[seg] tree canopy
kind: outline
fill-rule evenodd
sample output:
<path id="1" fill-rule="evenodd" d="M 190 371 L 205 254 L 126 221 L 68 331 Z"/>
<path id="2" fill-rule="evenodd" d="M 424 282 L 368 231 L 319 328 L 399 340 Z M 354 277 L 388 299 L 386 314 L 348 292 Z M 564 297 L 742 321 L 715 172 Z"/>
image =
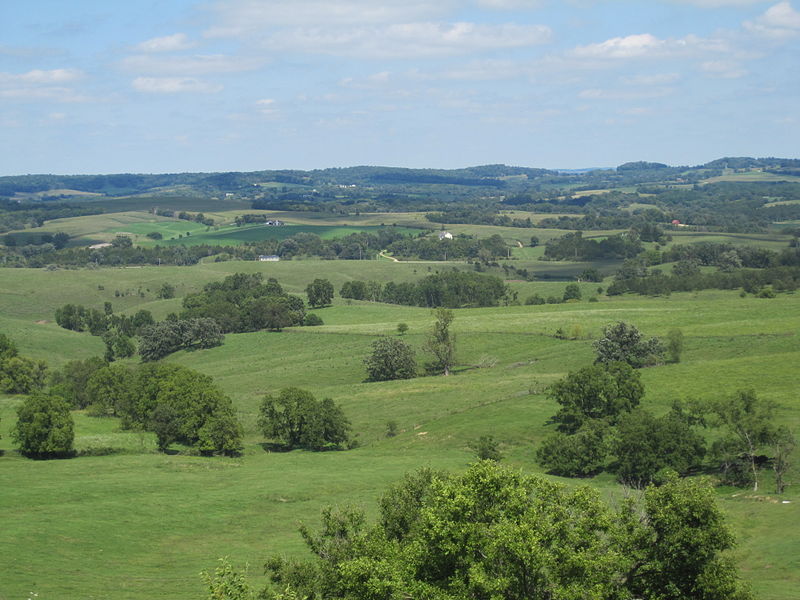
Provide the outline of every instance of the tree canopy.
<path id="1" fill-rule="evenodd" d="M 645 489 L 643 501 L 625 500 L 619 509 L 610 508 L 591 487 L 569 489 L 538 477 L 530 477 L 502 468 L 490 460 L 473 464 L 464 474 L 448 476 L 426 470 L 392 487 L 380 504 L 379 520 L 370 526 L 362 512 L 352 509 L 323 510 L 322 527 L 317 533 L 303 526 L 301 533 L 315 558 L 305 563 L 274 556 L 265 564 L 275 590 L 315 600 L 326 598 L 372 599 L 427 598 L 439 600 L 460 600 L 464 598 L 493 598 L 511 600 L 643 599 L 648 600 L 745 600 L 750 598 L 725 552 L 734 542 L 714 501 L 713 491 L 704 481 L 668 479 L 662 487 Z M 267 598 L 277 598 L 276 592 L 267 590 Z"/>
<path id="2" fill-rule="evenodd" d="M 639 373 L 626 363 L 622 362 L 590 365 L 569 374 L 564 378 L 554 383 L 549 389 L 549 394 L 561 407 L 552 420 L 558 424 L 558 430 L 564 433 L 574 433 L 588 420 L 603 419 L 614 424 L 622 412 L 628 412 L 638 405 L 645 392 Z"/>
<path id="3" fill-rule="evenodd" d="M 309 391 L 294 387 L 282 389 L 275 398 L 269 395 L 263 398 L 259 412 L 258 425 L 265 438 L 276 440 L 288 449 L 301 448 L 316 450 L 341 447 L 349 441 L 350 424 L 340 407 L 329 398 L 318 401 Z"/>
<path id="4" fill-rule="evenodd" d="M 401 340 L 384 336 L 372 342 L 372 351 L 364 360 L 369 381 L 383 381 L 399 379 L 407 379 L 415 377 L 417 367 L 414 349 Z"/>
<path id="5" fill-rule="evenodd" d="M 74 424 L 69 405 L 64 399 L 56 395 L 38 392 L 29 396 L 17 409 L 17 422 L 10 434 L 22 454 L 32 458 L 50 458 L 70 456 L 73 452 L 74 432 Z"/>

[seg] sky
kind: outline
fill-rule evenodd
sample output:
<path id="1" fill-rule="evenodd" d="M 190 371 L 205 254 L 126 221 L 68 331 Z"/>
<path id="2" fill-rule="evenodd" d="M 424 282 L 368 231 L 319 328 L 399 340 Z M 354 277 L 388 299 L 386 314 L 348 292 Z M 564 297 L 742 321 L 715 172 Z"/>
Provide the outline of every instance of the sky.
<path id="1" fill-rule="evenodd" d="M 0 174 L 150 173 L 322 168 L 361 165 L 448 168 L 497 163 L 544 168 L 608 167 L 639 159 L 691 166 L 725 156 L 800 156 L 800 0 L 435 0 L 0 0 Z"/>

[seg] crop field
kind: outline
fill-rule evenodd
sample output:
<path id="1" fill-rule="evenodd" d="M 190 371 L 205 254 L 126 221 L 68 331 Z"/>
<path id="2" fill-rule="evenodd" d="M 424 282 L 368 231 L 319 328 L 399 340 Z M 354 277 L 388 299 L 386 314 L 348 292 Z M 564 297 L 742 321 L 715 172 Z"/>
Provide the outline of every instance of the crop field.
<path id="1" fill-rule="evenodd" d="M 454 325 L 459 363 L 453 376 L 364 384 L 363 358 L 379 335 L 395 335 L 399 321 L 410 325 L 404 337 L 425 361 L 421 346 L 433 319 L 428 309 L 335 299 L 333 306 L 315 311 L 326 323 L 319 327 L 229 335 L 221 348 L 176 354 L 166 359 L 210 374 L 234 401 L 246 432 L 246 454 L 236 459 L 157 454 L 153 435 L 121 431 L 116 420 L 76 414 L 76 448 L 89 455 L 70 460 L 32 462 L 17 455 L 9 436 L 19 397 L 0 397 L 0 509 L 6 517 L 0 536 L 0 549 L 7 558 L 0 572 L 0 598 L 17 598 L 34 591 L 42 598 L 198 598 L 203 594 L 198 572 L 226 555 L 236 564 L 251 563 L 251 581 L 262 582 L 259 564 L 272 553 L 303 556 L 304 547 L 296 529 L 300 521 L 315 525 L 323 505 L 356 504 L 374 515 L 375 501 L 387 484 L 421 465 L 460 471 L 473 459 L 468 443 L 487 433 L 500 440 L 507 466 L 540 473 L 533 458 L 536 445 L 551 429 L 546 423 L 556 406 L 545 394 L 546 385 L 593 360 L 592 343 L 605 325 L 624 318 L 652 336 L 679 326 L 687 336 L 683 362 L 643 370 L 647 393 L 642 405 L 661 415 L 675 399 L 723 397 L 748 387 L 781 404 L 781 420 L 796 429 L 800 423 L 795 372 L 800 356 L 800 313 L 797 295 L 781 295 L 775 299 L 741 298 L 734 292 L 711 291 L 663 298 L 601 297 L 599 302 L 457 310 Z M 234 272 L 260 272 L 277 278 L 288 291 L 300 294 L 311 279 L 324 275 L 338 287 L 349 279 L 413 280 L 441 266 L 377 261 L 306 261 L 271 263 L 209 263 L 186 268 L 156 267 L 68 271 L 0 270 L 0 329 L 17 341 L 22 353 L 58 366 L 71 359 L 102 354 L 100 338 L 59 329 L 52 321 L 55 308 L 69 301 L 97 308 L 112 300 L 116 311 L 151 310 L 158 319 L 180 308 L 180 299 L 157 300 L 154 292 L 166 280 L 176 286 L 179 297 Z M 791 486 L 784 505 L 765 493 L 719 487 L 718 499 L 740 541 L 734 556 L 762 600 L 788 599 L 800 583 L 799 493 Z M 255 422 L 261 396 L 295 385 L 342 404 L 362 445 L 351 451 L 269 453 L 262 448 Z M 624 494 L 608 474 L 584 481 L 562 480 L 569 485 L 584 483 L 598 487 L 610 499 Z M 515 283 L 520 293 L 561 294 L 565 283 Z M 391 439 L 384 434 L 389 420 L 397 422 L 400 433 Z M 771 474 L 764 472 L 763 490 L 770 489 Z M 587 298 L 597 284 L 581 284 Z M 572 339 L 556 339 L 557 328 Z"/>

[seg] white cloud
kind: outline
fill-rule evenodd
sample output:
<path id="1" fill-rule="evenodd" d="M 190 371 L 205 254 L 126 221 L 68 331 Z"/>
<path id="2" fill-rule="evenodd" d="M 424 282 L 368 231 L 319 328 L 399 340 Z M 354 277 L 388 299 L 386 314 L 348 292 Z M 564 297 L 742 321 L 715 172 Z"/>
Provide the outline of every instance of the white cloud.
<path id="1" fill-rule="evenodd" d="M 583 99 L 600 100 L 636 100 L 658 98 L 667 96 L 673 94 L 675 90 L 669 87 L 657 87 L 653 88 L 636 90 L 614 90 L 594 88 L 582 90 L 578 93 L 578 97 Z"/>
<path id="2" fill-rule="evenodd" d="M 223 89 L 222 85 L 214 84 L 193 78 L 183 77 L 138 77 L 132 81 L 133 88 L 138 91 L 148 93 L 216 93 Z"/>
<path id="3" fill-rule="evenodd" d="M 172 35 L 154 38 L 144 41 L 136 46 L 137 50 L 144 52 L 161 52 L 178 51 L 188 49 L 193 47 L 197 44 L 191 41 L 185 33 L 177 33 Z"/>
<path id="4" fill-rule="evenodd" d="M 448 69 L 436 76 L 455 80 L 486 81 L 506 79 L 513 79 L 531 74 L 534 68 L 529 64 L 506 60 L 488 59 L 474 61 Z"/>
<path id="5" fill-rule="evenodd" d="M 782 39 L 797 36 L 800 32 L 800 12 L 796 11 L 788 1 L 784 1 L 772 6 L 763 14 L 753 21 L 745 22 L 744 27 L 750 31 L 774 39 Z"/>
<path id="6" fill-rule="evenodd" d="M 658 85 L 665 85 L 673 83 L 680 79 L 680 74 L 676 73 L 663 73 L 659 74 L 649 74 L 623 77 L 622 81 L 629 85 L 649 86 Z"/>
<path id="7" fill-rule="evenodd" d="M 632 58 L 644 56 L 662 50 L 667 43 L 663 40 L 659 39 L 651 34 L 637 34 L 624 37 L 615 37 L 600 43 L 596 43 L 578 47 L 572 51 L 572 55 L 582 58 L 597 58 L 601 59 Z"/>
<path id="8" fill-rule="evenodd" d="M 265 60 L 216 54 L 218 55 L 173 56 L 169 57 L 148 55 L 137 55 L 126 57 L 121 64 L 126 70 L 152 74 L 170 74 L 186 76 L 193 75 L 203 75 L 211 73 L 224 73 L 239 72 L 257 69 L 264 64 Z"/>
<path id="9" fill-rule="evenodd" d="M 727 79 L 735 79 L 745 76 L 747 72 L 740 64 L 734 61 L 722 60 L 706 61 L 700 64 L 700 69 L 711 77 Z"/>
<path id="10" fill-rule="evenodd" d="M 447 13 L 454 5 L 453 0 L 440 0 L 436 2 L 424 0 L 273 0 L 266 2 L 259 0 L 221 0 L 212 6 L 217 24 L 205 32 L 206 37 L 235 37 L 258 33 L 281 26 L 309 27 L 322 26 L 328 28 L 344 26 L 374 25 L 416 21 L 439 17 Z"/>
<path id="11" fill-rule="evenodd" d="M 704 38 L 693 35 L 688 35 L 682 38 L 661 39 L 649 33 L 612 38 L 602 42 L 574 48 L 568 55 L 581 59 L 608 60 L 619 60 L 643 58 L 661 58 L 683 56 L 705 55 L 709 53 L 729 53 L 734 51 L 729 41 L 721 37 Z"/>
<path id="12" fill-rule="evenodd" d="M 399 24 L 382 27 L 339 29 L 318 28 L 285 30 L 277 33 L 265 42 L 266 46 L 276 51 L 290 50 L 364 58 L 414 58 L 434 56 L 447 56 L 501 49 L 519 48 L 546 43 L 551 37 L 551 30 L 546 26 L 509 24 L 489 25 L 462 22 L 450 24 L 424 22 Z"/>
<path id="13" fill-rule="evenodd" d="M 256 102 L 257 109 L 260 114 L 268 117 L 272 117 L 276 116 L 279 111 L 276 105 L 276 100 L 269 98 L 271 99 L 261 99 Z"/>
<path id="14" fill-rule="evenodd" d="M 339 85 L 342 87 L 354 89 L 376 89 L 384 87 L 390 82 L 390 71 L 381 71 L 368 76 L 364 78 L 357 79 L 350 77 L 345 78 L 339 81 Z"/>
<path id="15" fill-rule="evenodd" d="M 42 87 L 24 87 L 18 88 L 0 89 L 0 98 L 24 101 L 52 101 L 68 103 L 73 103 L 90 102 L 92 98 L 78 93 L 74 90 L 70 88 L 54 86 L 44 86 Z"/>
<path id="16" fill-rule="evenodd" d="M 26 73 L 18 74 L 4 73 L 0 73 L 0 83 L 48 84 L 61 84 L 78 80 L 84 77 L 84 73 L 77 69 L 55 69 L 53 70 L 32 70 Z"/>

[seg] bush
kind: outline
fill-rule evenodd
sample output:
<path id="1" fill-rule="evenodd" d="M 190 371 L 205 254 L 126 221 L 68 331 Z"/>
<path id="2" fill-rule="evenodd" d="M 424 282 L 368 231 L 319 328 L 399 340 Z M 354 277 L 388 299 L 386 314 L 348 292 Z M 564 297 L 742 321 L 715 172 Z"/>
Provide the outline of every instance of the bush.
<path id="1" fill-rule="evenodd" d="M 537 462 L 551 474 L 569 477 L 586 477 L 591 476 L 599 472 L 604 468 L 608 453 L 608 446 L 606 438 L 609 429 L 605 421 L 589 421 L 574 434 L 556 433 L 546 438 L 536 453 Z"/>
<path id="2" fill-rule="evenodd" d="M 645 340 L 639 330 L 634 326 L 621 321 L 603 329 L 604 337 L 593 343 L 597 354 L 596 363 L 625 362 L 635 368 L 656 364 L 663 362 L 664 348 L 662 342 L 656 337 Z"/>
<path id="3" fill-rule="evenodd" d="M 23 455 L 33 458 L 50 458 L 73 456 L 74 424 L 69 404 L 60 396 L 35 393 L 27 398 L 17 409 L 17 422 L 10 435 Z"/>
<path id="4" fill-rule="evenodd" d="M 308 313 L 305 317 L 303 323 L 304 326 L 320 326 L 324 324 L 323 320 L 317 315 L 312 313 Z"/>
<path id="5" fill-rule="evenodd" d="M 489 460 L 497 462 L 501 460 L 503 456 L 499 449 L 499 443 L 490 436 L 485 435 L 480 437 L 477 441 L 470 443 L 469 446 L 476 454 L 477 458 L 480 460 Z"/>
<path id="6" fill-rule="evenodd" d="M 416 374 L 417 367 L 414 349 L 400 339 L 386 337 L 382 337 L 372 343 L 372 353 L 364 359 L 367 371 L 367 381 L 382 381 L 413 378 Z"/>
<path id="7" fill-rule="evenodd" d="M 613 425 L 622 413 L 628 412 L 637 406 L 645 392 L 639 373 L 626 363 L 617 362 L 608 364 L 594 364 L 571 373 L 551 386 L 549 390 L 549 396 L 561 406 L 560 411 L 552 418 L 558 425 L 558 430 L 563 433 L 576 433 L 585 423 L 598 419 L 606 420 Z"/>
<path id="8" fill-rule="evenodd" d="M 276 440 L 289 449 L 300 448 L 315 450 L 340 447 L 348 443 L 350 424 L 342 410 L 329 398 L 319 401 L 308 391 L 293 387 L 282 389 L 276 398 L 267 395 L 262 401 L 258 422 L 259 427 L 266 438 Z"/>

